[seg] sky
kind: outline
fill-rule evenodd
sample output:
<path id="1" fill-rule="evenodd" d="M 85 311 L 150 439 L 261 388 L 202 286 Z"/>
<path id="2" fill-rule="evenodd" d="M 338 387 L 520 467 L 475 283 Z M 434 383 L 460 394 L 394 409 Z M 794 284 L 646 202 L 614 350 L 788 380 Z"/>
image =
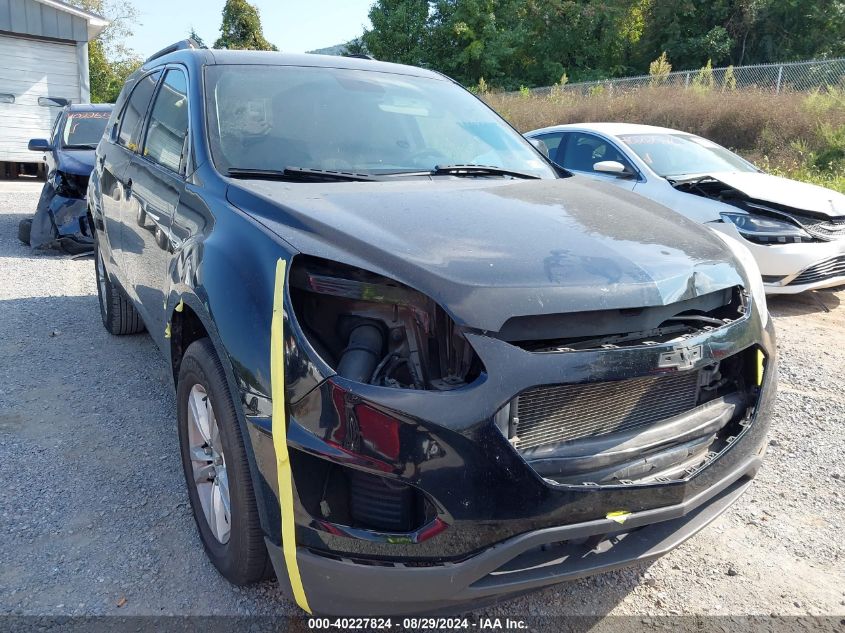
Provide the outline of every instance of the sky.
<path id="1" fill-rule="evenodd" d="M 299 53 L 343 43 L 361 34 L 365 26 L 369 26 L 368 11 L 374 0 L 250 0 L 259 9 L 265 37 L 284 52 Z M 142 56 L 146 57 L 174 42 L 188 37 L 192 26 L 209 47 L 219 35 L 224 0 L 135 0 L 134 4 L 139 11 L 141 24 L 135 27 L 133 36 L 127 43 Z"/>

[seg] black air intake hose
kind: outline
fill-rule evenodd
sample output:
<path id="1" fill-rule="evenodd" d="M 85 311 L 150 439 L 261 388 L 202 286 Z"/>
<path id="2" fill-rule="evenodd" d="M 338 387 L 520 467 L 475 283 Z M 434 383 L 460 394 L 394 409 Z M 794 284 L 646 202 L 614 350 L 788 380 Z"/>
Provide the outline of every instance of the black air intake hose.
<path id="1" fill-rule="evenodd" d="M 380 328 L 370 323 L 361 323 L 354 327 L 350 333 L 346 349 L 343 351 L 337 370 L 339 375 L 350 380 L 367 383 L 370 379 L 375 368 L 381 357 L 381 353 L 384 345 L 384 338 Z"/>

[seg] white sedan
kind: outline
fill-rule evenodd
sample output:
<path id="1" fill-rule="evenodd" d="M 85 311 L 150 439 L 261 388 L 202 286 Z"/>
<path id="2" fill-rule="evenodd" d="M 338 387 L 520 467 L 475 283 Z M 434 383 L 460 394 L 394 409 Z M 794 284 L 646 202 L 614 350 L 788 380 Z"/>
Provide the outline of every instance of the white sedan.
<path id="1" fill-rule="evenodd" d="M 529 132 L 526 137 L 544 141 L 553 161 L 570 171 L 613 183 L 654 200 L 682 214 L 742 241 L 757 259 L 767 294 L 789 294 L 845 284 L 845 195 L 822 187 L 766 174 L 744 159 L 715 143 L 694 135 L 671 129 L 642 125 L 614 123 L 591 123 L 555 126 Z"/>

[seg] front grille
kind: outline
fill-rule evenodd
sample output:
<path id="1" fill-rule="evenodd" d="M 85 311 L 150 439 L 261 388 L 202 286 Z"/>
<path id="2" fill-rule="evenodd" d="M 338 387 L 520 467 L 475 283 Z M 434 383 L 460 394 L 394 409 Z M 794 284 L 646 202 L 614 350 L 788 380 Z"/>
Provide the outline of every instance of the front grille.
<path id="1" fill-rule="evenodd" d="M 845 237 L 845 219 L 839 218 L 831 220 L 822 220 L 802 216 L 796 218 L 801 224 L 806 231 L 815 237 L 825 240 L 833 240 Z"/>
<path id="2" fill-rule="evenodd" d="M 521 450 L 633 429 L 654 423 L 688 411 L 697 405 L 699 371 L 685 371 L 665 375 L 644 377 L 611 382 L 546 386 L 533 389 L 520 395 L 517 402 L 518 419 L 515 430 L 518 440 L 515 445 Z"/>
<path id="3" fill-rule="evenodd" d="M 822 281 L 836 277 L 845 275 L 845 256 L 839 256 L 821 262 L 810 267 L 805 270 L 788 284 L 791 286 L 807 284 Z"/>

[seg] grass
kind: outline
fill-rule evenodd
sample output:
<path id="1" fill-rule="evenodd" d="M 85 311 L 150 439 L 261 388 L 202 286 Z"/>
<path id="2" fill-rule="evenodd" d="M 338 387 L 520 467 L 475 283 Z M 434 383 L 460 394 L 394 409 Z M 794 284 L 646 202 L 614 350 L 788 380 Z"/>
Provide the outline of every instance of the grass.
<path id="1" fill-rule="evenodd" d="M 809 93 L 788 92 L 778 95 L 758 90 L 682 89 L 663 87 L 653 87 L 625 93 L 599 92 L 588 96 L 560 90 L 547 96 L 521 93 L 486 93 L 484 99 L 521 131 L 565 123 L 609 121 L 650 124 L 683 130 L 703 136 L 730 148 L 769 172 L 821 185 L 845 193 L 845 89 L 830 88 Z"/>

